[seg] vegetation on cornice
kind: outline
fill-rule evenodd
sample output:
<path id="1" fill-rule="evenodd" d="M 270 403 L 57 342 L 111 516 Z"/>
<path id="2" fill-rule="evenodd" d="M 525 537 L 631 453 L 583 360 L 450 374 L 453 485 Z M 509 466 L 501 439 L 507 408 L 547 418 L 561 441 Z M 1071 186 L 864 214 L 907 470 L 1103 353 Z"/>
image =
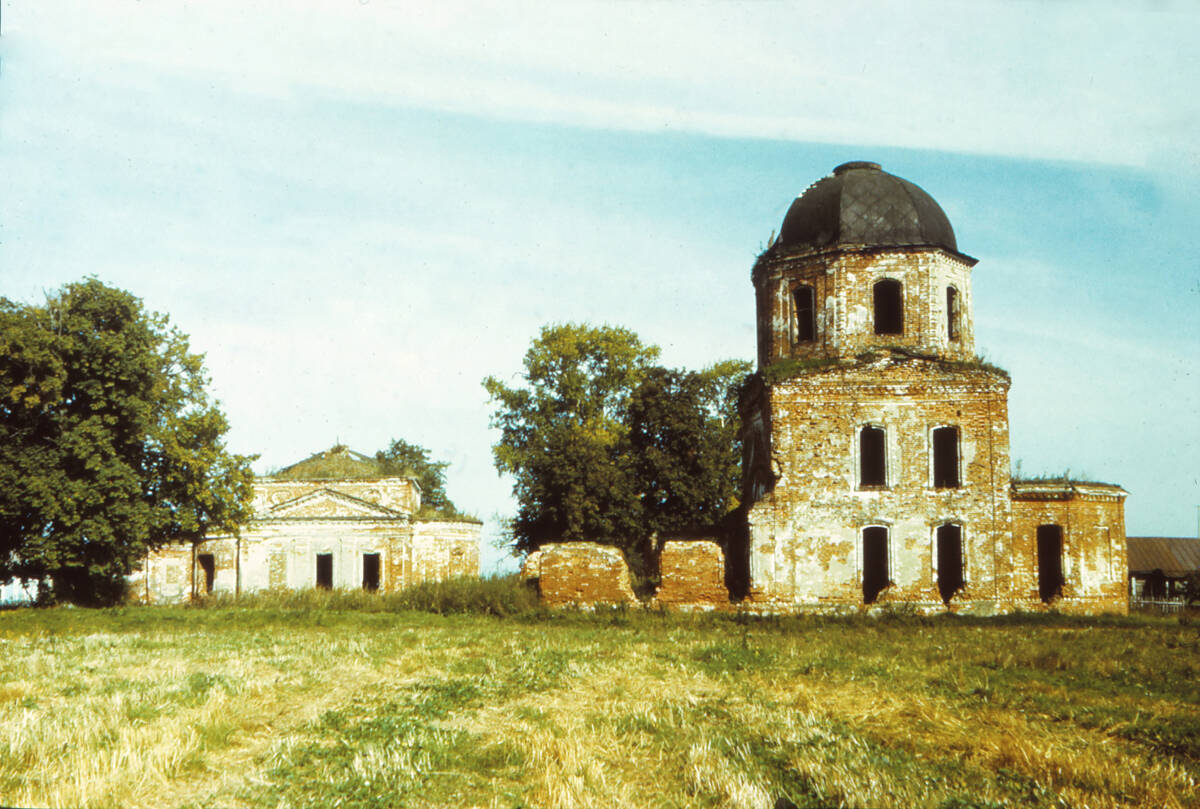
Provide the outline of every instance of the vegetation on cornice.
<path id="1" fill-rule="evenodd" d="M 839 365 L 842 361 L 836 357 L 802 358 L 785 358 L 772 363 L 760 372 L 765 384 L 771 385 L 815 371 L 826 369 Z"/>
<path id="2" fill-rule="evenodd" d="M 899 346 L 883 346 L 873 348 L 858 354 L 853 359 L 833 357 L 801 358 L 786 358 L 778 360 L 759 372 L 762 382 L 768 386 L 811 373 L 837 367 L 850 368 L 871 364 L 885 358 L 913 359 L 934 364 L 940 369 L 951 373 L 985 371 L 1002 377 L 1007 380 L 1012 379 L 1007 371 L 978 356 L 970 360 L 953 360 Z"/>
<path id="3" fill-rule="evenodd" d="M 969 360 L 955 360 L 924 352 L 905 346 L 888 345 L 873 348 L 855 356 L 859 362 L 869 363 L 888 356 L 919 360 L 934 363 L 944 370 L 952 372 L 965 372 L 984 371 L 998 375 L 1011 381 L 1011 376 L 1006 370 L 986 360 L 983 356 L 977 355 Z"/>
<path id="4" fill-rule="evenodd" d="M 1061 486 L 1068 487 L 1081 485 L 1086 486 L 1103 486 L 1120 488 L 1119 484 L 1073 476 L 1069 469 L 1061 473 L 1038 475 L 1022 475 L 1018 469 L 1011 479 L 1011 485 L 1016 486 Z"/>

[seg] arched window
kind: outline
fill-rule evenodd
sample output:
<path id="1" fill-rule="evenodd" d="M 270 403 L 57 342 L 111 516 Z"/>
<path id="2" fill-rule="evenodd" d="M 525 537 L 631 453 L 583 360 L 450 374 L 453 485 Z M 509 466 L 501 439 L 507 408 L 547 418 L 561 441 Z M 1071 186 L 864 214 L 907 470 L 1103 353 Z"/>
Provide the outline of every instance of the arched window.
<path id="1" fill-rule="evenodd" d="M 860 458 L 859 483 L 860 487 L 882 487 L 887 485 L 886 474 L 886 434 L 883 428 L 867 425 L 860 430 L 859 443 Z"/>
<path id="2" fill-rule="evenodd" d="M 890 584 L 888 552 L 888 528 L 880 526 L 872 526 L 862 529 L 862 575 L 863 599 L 865 604 L 871 604 L 876 600 L 880 592 Z"/>
<path id="3" fill-rule="evenodd" d="M 959 442 L 958 429 L 952 426 L 935 428 L 932 433 L 933 455 L 933 484 L 935 488 L 956 488 L 960 487 L 959 462 Z"/>
<path id="4" fill-rule="evenodd" d="M 946 292 L 946 305 L 948 332 L 948 338 L 953 341 L 959 339 L 959 312 L 958 291 L 952 286 L 948 286 Z"/>
<path id="5" fill-rule="evenodd" d="M 964 564 L 961 526 L 953 524 L 943 524 L 936 529 L 937 586 L 943 602 L 948 604 L 951 598 L 964 584 Z"/>
<path id="6" fill-rule="evenodd" d="M 796 315 L 796 342 L 810 342 L 816 340 L 816 326 L 815 293 L 813 287 L 806 285 L 800 285 L 793 290 L 793 297 Z"/>
<path id="7" fill-rule="evenodd" d="M 893 279 L 883 279 L 875 284 L 873 288 L 874 310 L 874 332 L 878 335 L 896 335 L 903 334 L 903 289 L 900 281 Z"/>
<path id="8" fill-rule="evenodd" d="M 1039 596 L 1043 602 L 1048 603 L 1057 597 L 1061 596 L 1064 578 L 1062 554 L 1063 550 L 1062 529 L 1060 525 L 1042 525 L 1037 527 L 1037 561 Z"/>

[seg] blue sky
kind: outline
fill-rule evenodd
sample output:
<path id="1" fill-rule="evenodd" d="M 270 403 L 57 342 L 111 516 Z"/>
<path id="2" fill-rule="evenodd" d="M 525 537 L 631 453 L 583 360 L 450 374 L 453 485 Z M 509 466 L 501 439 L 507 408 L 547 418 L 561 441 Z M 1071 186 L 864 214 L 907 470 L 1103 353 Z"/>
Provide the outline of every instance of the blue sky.
<path id="1" fill-rule="evenodd" d="M 841 162 L 865 158 L 925 188 L 944 206 L 963 251 L 981 260 L 973 275 L 978 349 L 1011 372 L 1012 455 L 1026 473 L 1066 471 L 1125 485 L 1129 534 L 1194 535 L 1200 503 L 1200 274 L 1193 244 L 1200 208 L 1194 189 L 1200 170 L 1200 16 L 1189 3 L 756 3 L 462 4 L 179 2 L 0 3 L 0 295 L 25 302 L 87 274 L 132 291 L 192 336 L 231 422 L 231 448 L 261 455 L 259 471 L 288 464 L 339 440 L 368 453 L 401 436 L 450 461 L 451 498 L 489 521 L 512 512 L 509 483 L 492 468 L 484 375 L 514 376 L 531 338 L 549 321 L 623 324 L 662 348 L 665 363 L 693 367 L 754 353 L 752 263 L 796 195 Z"/>

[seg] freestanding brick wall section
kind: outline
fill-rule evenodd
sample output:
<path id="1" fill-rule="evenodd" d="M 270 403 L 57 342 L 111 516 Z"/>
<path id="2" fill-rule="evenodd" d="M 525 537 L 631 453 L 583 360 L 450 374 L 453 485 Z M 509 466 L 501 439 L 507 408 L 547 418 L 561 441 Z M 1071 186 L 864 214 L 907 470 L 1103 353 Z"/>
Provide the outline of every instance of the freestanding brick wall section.
<path id="1" fill-rule="evenodd" d="M 523 569 L 523 575 L 537 579 L 542 604 L 553 607 L 572 606 L 592 608 L 598 605 L 638 604 L 631 587 L 628 567 L 620 549 L 593 542 L 566 542 L 545 545 L 531 555 Z"/>
<path id="2" fill-rule="evenodd" d="M 665 607 L 687 611 L 728 609 L 731 605 L 728 591 L 724 582 L 725 561 L 723 551 L 717 543 L 712 541 L 666 541 L 661 551 L 659 565 L 661 582 L 656 595 L 657 603 Z"/>

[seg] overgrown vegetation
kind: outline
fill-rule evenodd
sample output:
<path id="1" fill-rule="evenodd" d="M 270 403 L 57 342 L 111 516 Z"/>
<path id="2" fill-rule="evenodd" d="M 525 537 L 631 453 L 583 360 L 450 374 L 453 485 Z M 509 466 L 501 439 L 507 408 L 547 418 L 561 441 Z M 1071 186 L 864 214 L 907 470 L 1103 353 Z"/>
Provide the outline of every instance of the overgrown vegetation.
<path id="1" fill-rule="evenodd" d="M 235 607 L 9 610 L 0 619 L 0 804 L 39 806 L 281 806 L 770 807 L 783 795 L 799 806 L 1012 807 L 1199 807 L 1200 636 L 1193 625 L 1167 618 L 1006 617 L 756 618 L 735 615 L 694 617 L 616 610 L 591 614 L 520 609 L 507 618 L 455 612 L 444 599 L 427 599 L 439 612 L 364 610 L 330 593 L 313 602 L 254 600 Z M 520 590 L 510 579 L 490 586 Z"/>

